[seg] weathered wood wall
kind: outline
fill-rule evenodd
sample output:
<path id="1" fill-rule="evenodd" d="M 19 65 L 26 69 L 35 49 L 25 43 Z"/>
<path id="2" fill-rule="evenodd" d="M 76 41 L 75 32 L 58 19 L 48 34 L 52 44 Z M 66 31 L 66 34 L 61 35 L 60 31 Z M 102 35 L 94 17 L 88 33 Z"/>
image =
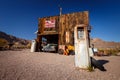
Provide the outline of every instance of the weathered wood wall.
<path id="1" fill-rule="evenodd" d="M 60 17 L 60 24 L 61 26 L 59 28 L 59 33 L 61 33 L 60 36 L 59 40 L 60 38 L 60 43 L 58 44 L 73 44 L 74 43 L 73 39 L 74 41 L 74 35 L 73 37 L 74 31 L 74 27 L 77 25 L 82 24 L 89 25 L 88 11 L 84 11 L 86 12 L 79 12 L 75 13 L 65 14 L 61 16 Z M 66 43 L 66 39 L 65 41 L 66 37 L 66 32 L 69 32 L 69 41 L 70 39 L 69 43 Z"/>
<path id="2" fill-rule="evenodd" d="M 51 35 L 54 34 L 58 34 L 59 38 L 58 41 L 59 45 L 63 45 L 72 44 L 74 43 L 74 28 L 77 24 L 78 25 L 82 24 L 89 25 L 89 20 L 88 11 L 83 11 L 85 12 L 78 12 L 66 14 L 62 14 L 61 16 L 53 16 L 41 18 L 39 18 L 38 23 L 38 34 L 37 39 L 39 44 L 41 40 L 41 35 L 48 35 L 48 37 L 51 33 Z M 45 28 L 45 20 L 55 20 L 55 28 Z M 67 43 L 66 41 L 66 37 L 69 38 Z M 69 33 L 68 37 L 66 34 L 66 32 L 68 32 L 67 34 Z M 47 31 L 49 32 L 46 32 Z"/>

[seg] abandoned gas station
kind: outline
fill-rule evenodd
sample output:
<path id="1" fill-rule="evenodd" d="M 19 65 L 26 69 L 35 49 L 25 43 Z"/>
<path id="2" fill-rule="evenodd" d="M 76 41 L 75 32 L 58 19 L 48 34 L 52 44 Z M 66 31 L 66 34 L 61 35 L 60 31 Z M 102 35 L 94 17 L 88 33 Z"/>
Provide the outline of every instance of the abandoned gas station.
<path id="1" fill-rule="evenodd" d="M 78 67 L 83 68 L 87 68 L 91 64 L 89 48 L 90 48 L 90 36 L 89 34 L 91 30 L 91 28 L 89 24 L 89 13 L 88 11 L 84 11 L 82 12 L 78 12 L 65 14 L 61 14 L 57 16 L 52 16 L 40 18 L 38 20 L 38 29 L 36 43 L 37 41 L 37 51 L 42 51 L 44 47 L 43 44 L 44 43 L 43 39 L 45 39 L 47 42 L 47 44 L 51 43 L 53 44 L 57 44 L 57 46 L 56 50 L 60 53 L 67 55 L 69 55 L 68 54 L 70 50 L 69 46 L 73 46 L 74 48 L 75 49 L 71 48 L 75 53 L 75 66 Z"/>
<path id="2" fill-rule="evenodd" d="M 82 12 L 78 12 L 65 14 L 61 14 L 57 16 L 52 16 L 40 18 L 38 20 L 38 26 L 37 39 L 35 40 L 34 41 L 31 48 L 31 52 L 38 51 L 44 51 L 45 47 L 46 48 L 44 44 L 52 44 L 52 46 L 52 47 L 56 45 L 53 45 L 54 44 L 58 45 L 57 46 L 56 50 L 59 54 L 61 52 L 63 54 L 68 55 L 68 54 L 70 50 L 74 51 L 75 55 L 75 66 L 80 68 L 87 69 L 93 64 L 99 68 L 99 69 L 104 70 L 105 70 L 103 66 L 96 61 L 92 56 L 93 56 L 93 51 L 91 47 L 90 49 L 90 34 L 89 34 L 91 30 L 91 26 L 89 24 L 89 13 L 88 11 L 84 11 Z"/>
<path id="3" fill-rule="evenodd" d="M 57 51 L 62 50 L 60 49 L 65 50 L 65 46 L 71 45 L 74 46 L 74 31 L 75 27 L 80 25 L 82 27 L 78 28 L 79 32 L 77 33 L 81 35 L 77 37 L 79 37 L 79 38 L 84 36 L 83 32 L 84 33 L 85 31 L 86 38 L 84 39 L 87 39 L 87 44 L 89 48 L 90 44 L 89 35 L 90 30 L 89 19 L 89 13 L 88 11 L 84 11 L 82 12 L 78 12 L 65 14 L 61 14 L 57 16 L 52 16 L 40 18 L 38 20 L 38 25 L 37 40 L 36 38 L 37 44 L 37 51 L 42 51 L 43 38 L 45 38 L 47 42 L 47 43 L 51 43 L 59 45 L 57 47 Z"/>

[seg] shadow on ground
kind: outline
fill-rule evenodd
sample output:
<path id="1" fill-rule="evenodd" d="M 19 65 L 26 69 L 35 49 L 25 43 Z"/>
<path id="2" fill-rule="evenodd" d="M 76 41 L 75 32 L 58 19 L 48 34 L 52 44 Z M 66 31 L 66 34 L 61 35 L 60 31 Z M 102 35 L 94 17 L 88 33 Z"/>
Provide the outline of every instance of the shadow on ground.
<path id="1" fill-rule="evenodd" d="M 97 60 L 92 57 L 91 58 L 91 63 L 92 67 L 97 68 L 102 71 L 107 71 L 103 65 L 109 62 L 108 60 Z"/>
<path id="2" fill-rule="evenodd" d="M 103 65 L 109 62 L 108 60 L 96 60 L 102 65 Z"/>

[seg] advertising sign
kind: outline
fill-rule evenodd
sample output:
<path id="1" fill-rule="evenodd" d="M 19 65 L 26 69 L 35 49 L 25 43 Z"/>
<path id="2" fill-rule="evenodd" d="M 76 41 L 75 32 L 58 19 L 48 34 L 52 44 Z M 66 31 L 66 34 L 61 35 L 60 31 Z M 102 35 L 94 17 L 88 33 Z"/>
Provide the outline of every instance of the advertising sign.
<path id="1" fill-rule="evenodd" d="M 46 20 L 45 23 L 45 28 L 54 28 L 55 26 L 55 20 Z"/>

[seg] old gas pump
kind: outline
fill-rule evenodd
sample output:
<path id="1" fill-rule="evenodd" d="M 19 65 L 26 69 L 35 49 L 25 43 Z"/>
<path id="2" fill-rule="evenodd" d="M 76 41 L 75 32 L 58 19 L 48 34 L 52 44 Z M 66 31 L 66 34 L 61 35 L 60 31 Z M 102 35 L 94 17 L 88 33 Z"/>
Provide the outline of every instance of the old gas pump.
<path id="1" fill-rule="evenodd" d="M 90 65 L 91 61 L 90 63 L 89 50 L 88 37 L 88 33 L 87 26 L 85 25 L 77 25 L 74 29 L 74 38 L 75 52 L 75 66 L 80 68 L 87 69 Z"/>

